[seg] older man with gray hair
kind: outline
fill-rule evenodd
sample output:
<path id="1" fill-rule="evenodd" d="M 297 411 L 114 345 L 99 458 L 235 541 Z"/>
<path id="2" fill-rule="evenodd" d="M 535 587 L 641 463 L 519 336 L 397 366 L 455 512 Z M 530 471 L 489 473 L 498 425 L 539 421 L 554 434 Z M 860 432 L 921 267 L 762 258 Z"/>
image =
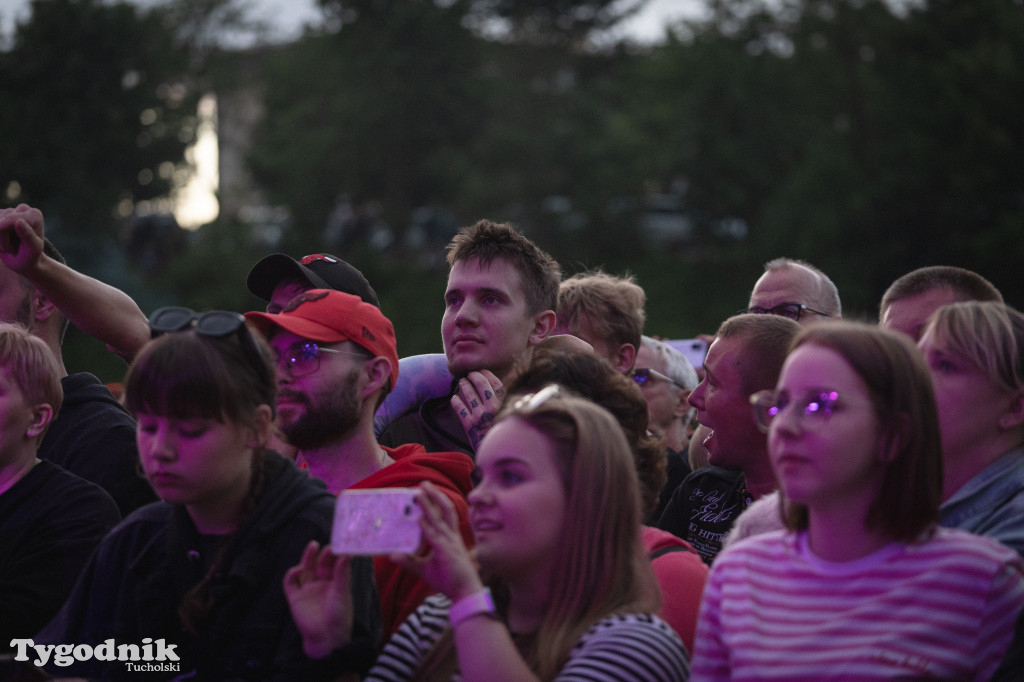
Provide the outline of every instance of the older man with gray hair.
<path id="1" fill-rule="evenodd" d="M 649 414 L 649 430 L 674 452 L 685 452 L 689 441 L 688 425 L 693 409 L 686 401 L 689 395 L 699 382 L 695 369 L 684 355 L 666 343 L 645 335 L 641 339 L 641 344 L 632 374 L 633 380 L 640 388 L 648 404 Z"/>
<path id="2" fill-rule="evenodd" d="M 837 287 L 824 272 L 807 262 L 798 259 L 776 258 L 764 264 L 764 272 L 757 281 L 751 293 L 747 309 L 740 312 L 760 314 L 774 314 L 786 317 L 804 325 L 827 319 L 840 319 L 842 315 L 841 303 Z"/>
<path id="3" fill-rule="evenodd" d="M 658 520 L 673 492 L 690 472 L 687 454 L 691 435 L 690 424 L 694 409 L 688 402 L 689 395 L 699 382 L 695 369 L 684 355 L 668 344 L 643 334 L 631 376 L 640 389 L 648 405 L 649 419 L 649 431 L 667 447 L 667 481 L 653 519 Z"/>

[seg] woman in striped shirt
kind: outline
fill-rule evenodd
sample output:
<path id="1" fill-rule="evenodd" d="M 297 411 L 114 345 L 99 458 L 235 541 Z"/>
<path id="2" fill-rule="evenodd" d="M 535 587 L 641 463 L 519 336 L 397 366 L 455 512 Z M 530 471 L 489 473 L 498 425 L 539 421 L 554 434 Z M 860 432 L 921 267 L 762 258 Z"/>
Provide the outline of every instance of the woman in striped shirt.
<path id="1" fill-rule="evenodd" d="M 554 384 L 510 403 L 482 441 L 477 454 L 478 484 L 468 499 L 476 544 L 472 556 L 463 543 L 451 502 L 426 482 L 421 489 L 422 525 L 427 552 L 393 559 L 421 575 L 441 593 L 429 598 L 394 634 L 370 672 L 368 680 L 466 680 L 524 682 L 531 680 L 674 682 L 688 679 L 687 653 L 675 632 L 654 614 L 659 606 L 658 590 L 649 561 L 640 542 L 640 490 L 631 453 L 620 426 L 606 410 L 589 401 L 564 395 Z M 346 589 L 321 590 L 319 586 L 338 581 L 334 556 L 311 548 L 286 578 L 285 586 L 309 656 L 321 657 L 345 642 L 344 621 L 334 609 Z"/>
<path id="2" fill-rule="evenodd" d="M 704 595 L 695 642 L 693 678 L 703 680 L 857 680 L 915 678 L 982 680 L 991 676 L 1009 643 L 1015 617 L 1024 603 L 1024 566 L 1017 554 L 992 540 L 936 526 L 942 482 L 939 426 L 929 372 L 919 352 L 903 336 L 856 323 L 829 323 L 808 328 L 795 340 L 775 390 L 752 395 L 758 421 L 769 433 L 769 453 L 781 488 L 787 529 L 742 540 L 715 560 Z"/>

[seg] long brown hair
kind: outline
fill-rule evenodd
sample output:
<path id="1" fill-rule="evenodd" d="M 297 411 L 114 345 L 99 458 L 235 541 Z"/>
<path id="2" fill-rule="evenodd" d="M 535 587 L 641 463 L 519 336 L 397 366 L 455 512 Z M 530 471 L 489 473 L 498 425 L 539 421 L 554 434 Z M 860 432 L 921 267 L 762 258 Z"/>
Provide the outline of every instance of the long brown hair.
<path id="1" fill-rule="evenodd" d="M 525 660 L 542 680 L 552 680 L 563 667 L 575 642 L 596 622 L 614 613 L 655 613 L 661 600 L 649 561 L 640 542 L 641 498 L 634 462 L 621 427 L 606 409 L 584 399 L 559 394 L 535 406 L 526 401 L 510 401 L 498 419 L 518 419 L 549 437 L 560 459 L 555 463 L 563 478 L 567 511 L 557 556 L 553 557 L 552 597 L 539 630 L 520 648 Z M 450 627 L 426 659 L 415 677 L 421 680 L 449 680 L 455 667 L 453 639 Z M 505 601 L 501 582 L 485 577 L 503 605 Z"/>
<path id="2" fill-rule="evenodd" d="M 657 507 L 662 489 L 667 479 L 666 450 L 662 443 L 648 434 L 648 409 L 646 401 L 637 385 L 629 378 L 615 370 L 607 360 L 593 353 L 570 349 L 542 347 L 536 348 L 529 366 L 507 387 L 508 396 L 539 391 L 547 385 L 554 383 L 581 397 L 586 398 L 606 409 L 615 417 L 623 431 L 634 458 L 639 481 L 644 515 L 651 513 Z"/>

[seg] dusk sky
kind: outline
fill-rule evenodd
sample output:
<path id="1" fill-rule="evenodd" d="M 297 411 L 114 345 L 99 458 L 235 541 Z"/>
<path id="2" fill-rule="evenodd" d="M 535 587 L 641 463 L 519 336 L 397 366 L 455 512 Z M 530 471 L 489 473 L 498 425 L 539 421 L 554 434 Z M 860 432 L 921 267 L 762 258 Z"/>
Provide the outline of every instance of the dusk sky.
<path id="1" fill-rule="evenodd" d="M 274 26 L 275 37 L 286 38 L 297 35 L 304 23 L 318 20 L 319 15 L 315 0 L 250 0 L 254 8 L 254 17 L 263 19 Z M 665 23 L 673 19 L 700 15 L 703 4 L 701 0 L 649 0 L 643 13 L 630 22 L 624 29 L 638 39 L 646 41 L 657 40 L 662 36 Z M 27 16 L 30 10 L 30 0 L 0 0 L 0 35 L 6 36 L 13 27 L 15 18 Z M 143 0 L 140 4 L 154 4 Z"/>

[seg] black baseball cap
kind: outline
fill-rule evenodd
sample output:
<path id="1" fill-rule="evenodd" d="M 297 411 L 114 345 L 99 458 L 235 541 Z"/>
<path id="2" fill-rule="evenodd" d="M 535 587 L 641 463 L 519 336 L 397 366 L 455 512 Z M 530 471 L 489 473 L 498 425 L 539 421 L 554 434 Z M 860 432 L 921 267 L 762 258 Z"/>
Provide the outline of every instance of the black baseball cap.
<path id="1" fill-rule="evenodd" d="M 311 289 L 328 289 L 340 291 L 359 297 L 364 301 L 379 308 L 379 301 L 377 295 L 361 272 L 350 264 L 330 254 L 313 254 L 305 256 L 298 261 L 285 254 L 275 253 L 265 257 L 255 264 L 247 276 L 247 288 L 255 295 L 270 302 L 274 289 L 283 281 L 293 279 L 307 282 Z"/>

